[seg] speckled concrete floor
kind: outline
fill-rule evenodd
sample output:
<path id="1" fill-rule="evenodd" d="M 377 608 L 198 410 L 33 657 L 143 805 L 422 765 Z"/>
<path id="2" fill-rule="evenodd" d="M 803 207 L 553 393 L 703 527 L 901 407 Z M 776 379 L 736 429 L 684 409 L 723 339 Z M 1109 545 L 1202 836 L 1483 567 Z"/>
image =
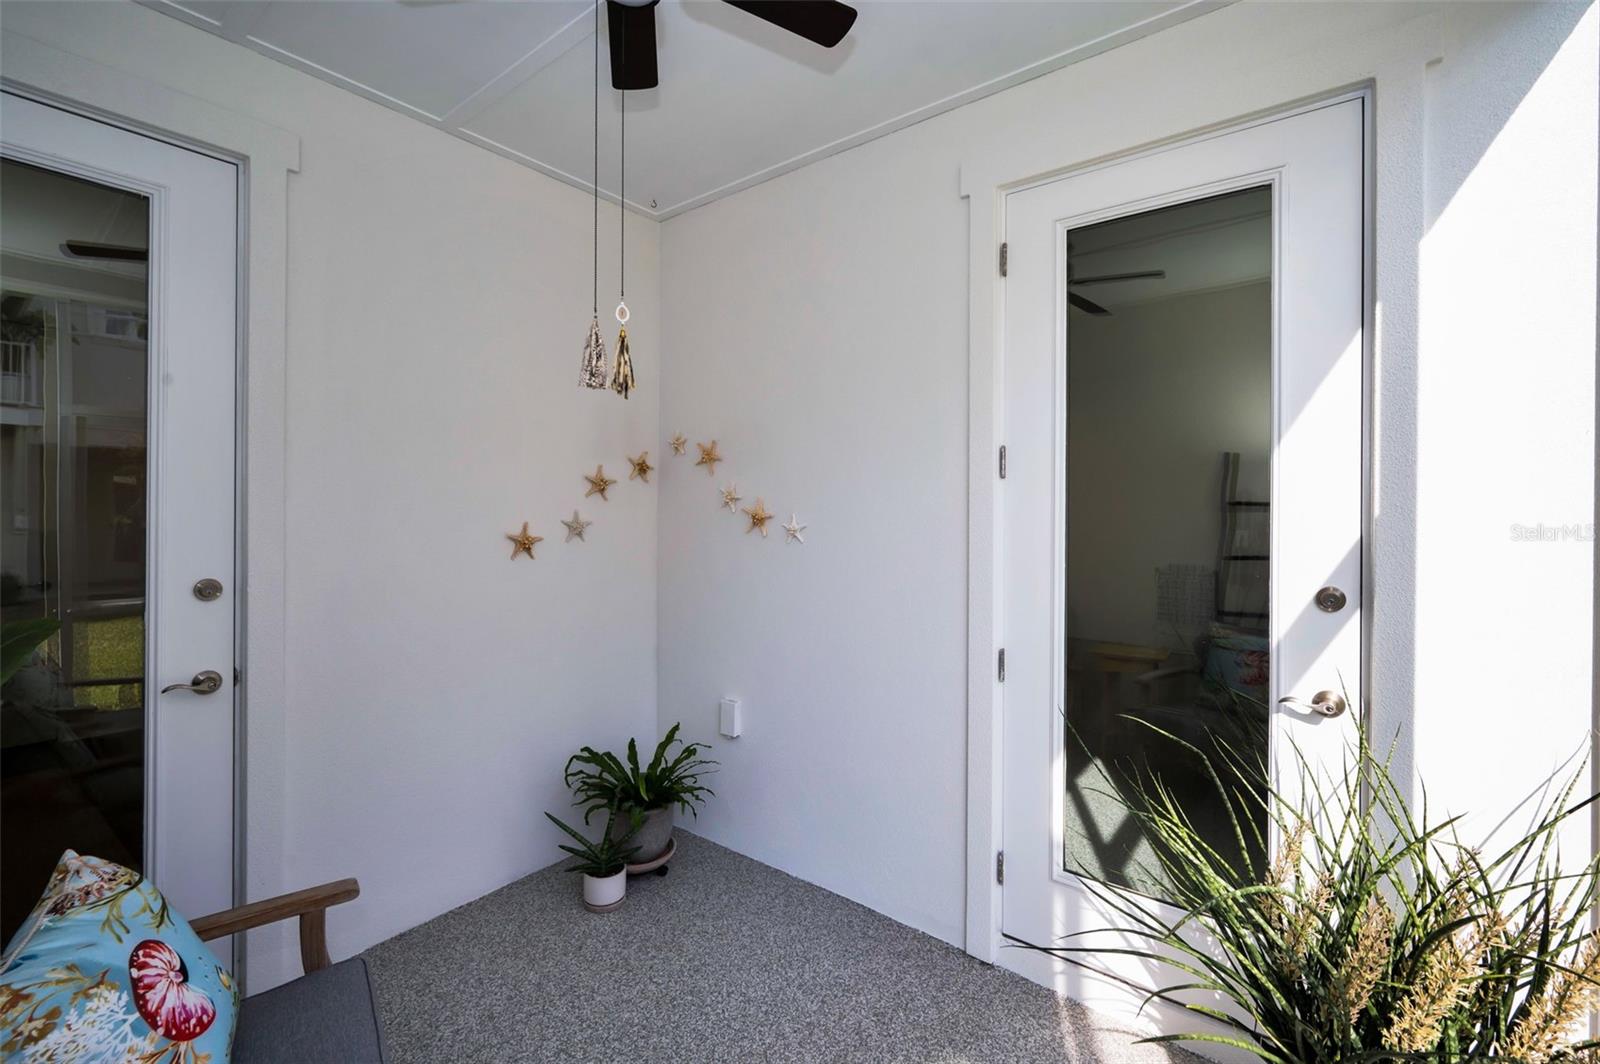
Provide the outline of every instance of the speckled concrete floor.
<path id="1" fill-rule="evenodd" d="M 1144 1045 L 1081 1006 L 848 900 L 682 831 L 669 876 L 634 878 L 624 907 L 612 914 L 590 915 L 579 904 L 577 878 L 554 865 L 375 947 L 368 953 L 388 1052 L 393 1064 L 448 1061 L 677 1062 L 780 1062 L 1110 1064 L 1199 1060 L 1179 1049 Z"/>

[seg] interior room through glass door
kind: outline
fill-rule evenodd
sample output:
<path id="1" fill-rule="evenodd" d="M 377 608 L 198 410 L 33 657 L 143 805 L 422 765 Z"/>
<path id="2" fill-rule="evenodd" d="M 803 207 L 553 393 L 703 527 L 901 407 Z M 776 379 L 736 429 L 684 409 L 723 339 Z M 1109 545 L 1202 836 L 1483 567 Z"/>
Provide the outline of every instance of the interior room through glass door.
<path id="1" fill-rule="evenodd" d="M 1135 816 L 1144 790 L 1159 783 L 1183 809 L 1207 844 L 1242 867 L 1260 867 L 1268 824 L 1262 806 L 1244 800 L 1244 848 L 1201 758 L 1265 765 L 1268 733 L 1272 384 L 1272 189 L 1258 186 L 1073 228 L 1067 231 L 1065 674 L 1063 869 L 1160 895 L 1163 871 Z"/>

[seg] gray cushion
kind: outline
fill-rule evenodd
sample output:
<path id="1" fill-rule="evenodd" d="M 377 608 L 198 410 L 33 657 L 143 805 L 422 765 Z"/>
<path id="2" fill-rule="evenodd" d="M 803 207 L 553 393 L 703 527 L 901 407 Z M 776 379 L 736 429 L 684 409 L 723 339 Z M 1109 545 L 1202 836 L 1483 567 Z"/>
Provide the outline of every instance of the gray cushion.
<path id="1" fill-rule="evenodd" d="M 358 956 L 243 1001 L 231 1058 L 236 1064 L 383 1064 L 384 1058 L 369 974 L 365 961 Z"/>

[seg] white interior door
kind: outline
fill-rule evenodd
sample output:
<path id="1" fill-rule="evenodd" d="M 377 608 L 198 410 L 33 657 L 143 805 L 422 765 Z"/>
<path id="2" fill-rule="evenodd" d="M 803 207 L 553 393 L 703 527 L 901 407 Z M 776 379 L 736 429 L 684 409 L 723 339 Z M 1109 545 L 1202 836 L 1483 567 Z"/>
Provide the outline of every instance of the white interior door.
<path id="1" fill-rule="evenodd" d="M 1004 430 L 1009 469 L 1001 488 L 1003 520 L 1004 935 L 1041 945 L 1117 923 L 1085 884 L 1088 880 L 1161 898 L 1162 879 L 1138 828 L 1116 797 L 1135 765 L 1160 775 L 1199 826 L 1227 846 L 1216 794 L 1185 750 L 1160 732 L 1198 745 L 1223 744 L 1259 759 L 1290 790 L 1298 777 L 1293 747 L 1324 763 L 1343 754 L 1357 720 L 1362 683 L 1363 381 L 1363 99 L 1352 99 L 1104 166 L 1008 195 L 1004 214 L 1009 266 L 1004 286 Z M 1128 992 L 1067 967 L 1050 977 L 1074 996 L 1121 1010 Z M 1355 709 L 1330 718 L 1309 705 L 1324 691 L 1347 695 Z M 1232 847 L 1242 869 L 1260 869 L 1272 844 L 1261 847 Z M 1002 948 L 1001 959 L 1040 975 L 1037 958 Z M 1106 964 L 1139 982 L 1151 979 L 1141 965 Z"/>
<path id="2" fill-rule="evenodd" d="M 40 625 L 38 645 L 4 688 L 3 829 L 7 935 L 36 896 L 56 856 L 67 847 L 141 867 L 184 915 L 197 915 L 227 907 L 233 900 L 235 669 L 235 448 L 237 168 L 229 163 L 6 92 L 0 114 L 0 275 L 4 298 L 3 507 L 0 528 L 8 637 L 27 621 Z"/>

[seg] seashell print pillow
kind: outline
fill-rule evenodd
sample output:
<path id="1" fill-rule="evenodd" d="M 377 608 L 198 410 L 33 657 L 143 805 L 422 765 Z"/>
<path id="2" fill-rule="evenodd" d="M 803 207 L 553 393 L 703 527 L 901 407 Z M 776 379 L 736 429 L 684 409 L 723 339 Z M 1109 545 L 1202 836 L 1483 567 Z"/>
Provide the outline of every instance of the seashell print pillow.
<path id="1" fill-rule="evenodd" d="M 158 1064 L 227 1064 L 236 1022 L 238 997 L 232 977 L 158 891 L 138 873 L 114 863 L 67 850 L 61 857 L 41 898 L 0 957 L 0 1057 L 7 1061 L 94 1062 L 107 1061 Z"/>

